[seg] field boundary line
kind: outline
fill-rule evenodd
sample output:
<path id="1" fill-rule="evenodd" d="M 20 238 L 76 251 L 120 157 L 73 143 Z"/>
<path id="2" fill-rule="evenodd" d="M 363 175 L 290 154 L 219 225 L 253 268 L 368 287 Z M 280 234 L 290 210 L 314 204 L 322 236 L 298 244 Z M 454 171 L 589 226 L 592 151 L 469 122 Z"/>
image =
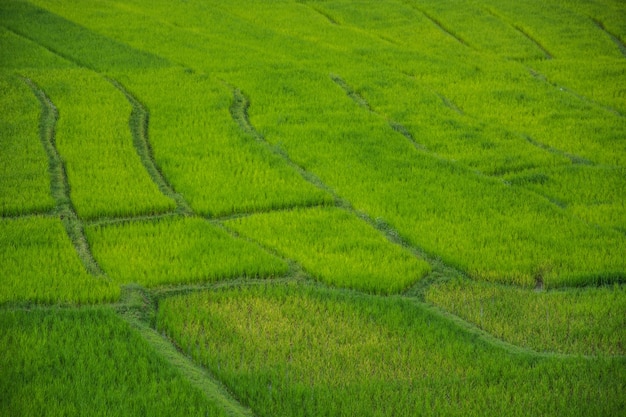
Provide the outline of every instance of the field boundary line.
<path id="1" fill-rule="evenodd" d="M 149 141 L 148 131 L 149 127 L 149 112 L 145 106 L 129 91 L 118 81 L 111 78 L 105 77 L 111 84 L 123 94 L 131 105 L 132 109 L 129 119 L 129 127 L 133 137 L 133 143 L 137 153 L 146 171 L 162 193 L 176 202 L 178 212 L 184 215 L 191 215 L 193 211 L 185 200 L 182 195 L 176 192 L 171 184 L 168 182 L 156 163 L 153 156 L 152 148 Z"/>
<path id="2" fill-rule="evenodd" d="M 306 3 L 300 1 L 297 3 L 299 3 L 313 10 L 326 19 L 330 24 L 340 26 L 340 23 L 335 19 L 327 12 L 316 6 Z"/>
<path id="3" fill-rule="evenodd" d="M 455 103 L 447 97 L 442 94 L 438 92 L 434 92 L 434 95 L 435 94 L 440 98 L 444 105 L 453 110 L 460 115 L 465 115 L 464 111 Z"/>
<path id="4" fill-rule="evenodd" d="M 4 214 L 0 215 L 0 219 L 5 220 L 30 219 L 28 218 L 55 218 L 58 216 L 55 214 L 56 208 L 51 209 L 53 210 L 41 211 L 31 211 L 22 213 L 8 214 Z"/>
<path id="5" fill-rule="evenodd" d="M 242 132 L 251 137 L 275 155 L 279 157 L 291 168 L 298 172 L 303 179 L 319 189 L 326 192 L 332 196 L 337 206 L 343 206 L 349 203 L 338 196 L 332 189 L 322 182 L 319 178 L 296 163 L 288 156 L 284 150 L 270 144 L 256 129 L 250 122 L 248 115 L 249 101 L 243 92 L 238 88 L 225 83 L 232 91 L 233 95 L 233 101 L 229 109 L 232 118 L 240 128 Z"/>
<path id="6" fill-rule="evenodd" d="M 544 75 L 534 69 L 530 67 L 526 67 L 531 76 L 536 79 L 549 85 L 550 86 L 570 95 L 587 104 L 594 107 L 600 108 L 621 118 L 624 118 L 624 114 L 617 110 L 611 107 L 600 103 L 594 100 L 588 98 L 568 88 L 558 84 L 551 81 Z"/>
<path id="7" fill-rule="evenodd" d="M 126 322 L 141 335 L 142 339 L 146 341 L 154 350 L 156 354 L 160 356 L 190 382 L 195 388 L 200 390 L 203 394 L 215 404 L 219 405 L 226 414 L 232 417 L 254 417 L 253 412 L 238 401 L 226 387 L 205 368 L 197 364 L 180 350 L 178 346 L 171 340 L 146 324 L 126 313 L 118 313 L 122 319 Z"/>
<path id="8" fill-rule="evenodd" d="M 591 18 L 594 24 L 602 31 L 609 36 L 616 45 L 624 57 L 626 58 L 626 44 L 617 36 L 608 30 L 605 26 L 603 22 L 595 18 Z"/>
<path id="9" fill-rule="evenodd" d="M 393 130 L 402 135 L 411 142 L 412 145 L 419 151 L 429 152 L 425 146 L 417 142 L 411 133 L 402 124 L 387 118 L 373 109 L 366 99 L 363 97 L 342 78 L 335 74 L 330 74 L 331 80 L 337 84 L 346 94 L 350 98 L 360 107 L 384 119 Z"/>
<path id="10" fill-rule="evenodd" d="M 122 217 L 101 217 L 93 219 L 86 220 L 83 222 L 85 226 L 106 226 L 118 224 L 125 224 L 134 222 L 155 221 L 159 221 L 163 219 L 175 217 L 180 217 L 180 213 L 171 211 L 168 212 L 150 215 L 142 215 Z M 188 217 L 192 217 L 195 215 L 191 215 Z"/>
<path id="11" fill-rule="evenodd" d="M 518 24 L 513 23 L 508 19 L 493 10 L 492 8 L 487 7 L 482 10 L 484 10 L 491 15 L 497 19 L 503 22 L 515 30 L 532 43 L 543 53 L 546 60 L 553 60 L 553 54 L 541 43 L 536 39 L 526 30 L 522 26 Z"/>
<path id="12" fill-rule="evenodd" d="M 465 40 L 451 30 L 446 27 L 441 21 L 437 19 L 429 13 L 424 10 L 411 2 L 404 0 L 403 3 L 420 13 L 435 26 L 444 33 L 451 37 L 456 41 L 465 47 L 472 48 Z"/>
<path id="13" fill-rule="evenodd" d="M 99 73 L 98 71 L 86 64 L 77 60 L 73 57 L 69 55 L 63 53 L 56 50 L 21 32 L 14 29 L 14 28 L 4 25 L 0 25 L 6 30 L 14 34 L 19 37 L 26 39 L 44 49 L 68 62 L 77 66 L 83 68 Z"/>
<path id="14" fill-rule="evenodd" d="M 513 24 L 509 24 L 513 28 L 532 43 L 540 50 L 541 50 L 544 55 L 546 60 L 553 60 L 553 54 L 548 51 L 547 48 L 532 36 L 523 28 L 519 25 Z"/>
<path id="15" fill-rule="evenodd" d="M 569 153 L 559 149 L 543 143 L 537 141 L 531 137 L 524 134 L 523 136 L 526 140 L 528 142 L 534 146 L 546 151 L 555 155 L 564 157 L 570 160 L 573 165 L 588 165 L 592 166 L 596 165 L 596 163 L 585 158 L 575 155 Z"/>
<path id="16" fill-rule="evenodd" d="M 441 318 L 455 326 L 465 333 L 477 336 L 482 342 L 505 351 L 511 354 L 520 355 L 527 355 L 540 358 L 572 359 L 577 358 L 588 360 L 596 360 L 599 358 L 625 358 L 625 355 L 606 355 L 602 354 L 596 355 L 587 355 L 575 353 L 564 353 L 549 351 L 544 352 L 535 350 L 528 347 L 517 345 L 499 338 L 474 324 L 434 304 L 416 298 L 404 296 L 403 299 L 411 301 L 414 304 L 422 307 L 427 311 Z"/>
<path id="17" fill-rule="evenodd" d="M 342 78 L 338 75 L 331 73 L 330 76 L 331 80 L 341 87 L 348 96 L 350 98 L 358 105 L 363 108 L 373 113 L 375 113 L 368 102 L 353 88 Z"/>
<path id="18" fill-rule="evenodd" d="M 286 212 L 296 210 L 303 209 L 321 208 L 332 207 L 332 205 L 325 204 L 323 203 L 314 203 L 309 205 L 305 204 L 298 204 L 282 206 L 278 208 L 274 208 L 262 209 L 254 211 L 237 212 L 208 218 L 212 221 L 220 222 L 242 218 L 244 218 L 252 216 L 278 212 Z"/>
<path id="19" fill-rule="evenodd" d="M 256 130 L 249 122 L 247 114 L 249 103 L 247 99 L 239 89 L 233 88 L 234 99 L 231 109 L 231 114 L 244 132 L 254 137 L 254 139 L 262 143 L 284 159 L 288 164 L 299 172 L 308 181 L 321 189 L 330 193 L 336 202 L 336 207 L 346 210 L 364 221 L 377 230 L 392 244 L 398 245 L 406 249 L 410 250 L 413 255 L 425 261 L 430 264 L 432 270 L 440 270 L 444 267 L 434 267 L 439 264 L 435 261 L 435 255 L 428 255 L 424 250 L 413 245 L 401 237 L 397 231 L 380 219 L 374 220 L 368 214 L 354 209 L 351 203 L 341 197 L 334 191 L 313 174 L 308 172 L 290 160 L 288 156 L 281 152 L 275 151 L 263 137 Z M 418 150 L 424 150 L 419 144 L 415 142 L 410 134 L 408 138 Z M 372 111 L 366 101 L 362 99 L 368 107 L 360 106 L 376 115 L 382 118 L 379 114 Z M 429 273 L 418 281 L 424 280 Z M 343 82 L 345 86 L 349 87 L 347 83 Z M 446 265 L 445 268 L 452 268 Z M 462 274 L 459 270 L 457 274 Z M 405 132 L 407 130 L 402 127 Z"/>
<path id="20" fill-rule="evenodd" d="M 85 235 L 82 221 L 78 217 L 71 201 L 70 192 L 70 187 L 67 177 L 65 165 L 56 147 L 56 126 L 59 116 L 57 108 L 46 94 L 29 78 L 21 77 L 30 88 L 40 103 L 41 108 L 40 125 L 40 139 L 48 157 L 51 193 L 56 205 L 56 210 L 77 253 L 87 272 L 93 276 L 100 277 L 106 276 L 94 258 Z"/>

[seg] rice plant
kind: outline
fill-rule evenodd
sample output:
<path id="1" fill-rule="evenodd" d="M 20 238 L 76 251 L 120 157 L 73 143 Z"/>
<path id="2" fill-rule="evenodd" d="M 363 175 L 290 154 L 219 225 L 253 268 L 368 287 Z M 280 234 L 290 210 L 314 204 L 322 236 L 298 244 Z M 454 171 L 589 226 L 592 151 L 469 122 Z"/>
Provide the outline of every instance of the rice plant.
<path id="1" fill-rule="evenodd" d="M 426 294 L 426 300 L 472 323 L 499 338 L 519 346 L 525 346 L 538 351 L 549 351 L 565 353 L 593 355 L 601 354 L 616 355 L 624 355 L 626 343 L 625 318 L 622 313 L 626 310 L 626 293 L 623 286 L 547 291 L 537 291 L 463 280 L 456 280 L 431 286 Z"/>
<path id="2" fill-rule="evenodd" d="M 251 211 L 263 211 L 301 205 L 307 206 L 331 201 L 330 196 L 308 183 L 267 146 L 258 142 L 240 129 L 229 110 L 233 96 L 232 91 L 220 81 L 203 76 L 191 75 L 181 70 L 158 70 L 121 76 L 129 87 L 144 101 L 150 112 L 149 137 L 156 161 L 176 190 L 182 194 L 195 211 L 212 216 L 218 216 Z M 155 78 L 161 79 L 161 83 L 156 89 L 153 82 Z"/>
<path id="3" fill-rule="evenodd" d="M 83 69 L 70 69 L 61 71 L 33 72 L 31 77 L 49 97 L 58 110 L 59 115 L 55 130 L 56 147 L 65 163 L 70 190 L 70 198 L 79 217 L 84 218 L 110 217 L 158 213 L 175 208 L 175 202 L 161 194 L 156 184 L 151 180 L 134 148 L 128 121 L 131 109 L 124 96 L 102 77 Z"/>
<path id="4" fill-rule="evenodd" d="M 235 239 L 223 230 L 200 218 L 168 218 L 108 225 L 94 225 L 87 227 L 85 231 L 95 257 L 105 272 L 118 284 L 138 283 L 147 286 L 171 284 L 185 284 L 195 282 L 212 282 L 225 279 L 242 277 L 259 278 L 275 277 L 285 274 L 288 268 L 285 262 L 271 255 L 254 245 L 241 240 Z"/>
<path id="5" fill-rule="evenodd" d="M 624 358 L 589 359 L 572 357 L 543 357 L 508 351 L 462 329 L 422 305 L 400 298 L 376 298 L 297 286 L 265 286 L 200 293 L 164 299 L 159 303 L 158 326 L 175 340 L 182 349 L 224 381 L 231 390 L 260 416 L 357 415 L 361 416 L 430 414 L 434 410 L 442 415 L 525 415 L 529 414 L 572 415 L 610 415 L 625 406 L 621 391 L 626 387 Z"/>
<path id="6" fill-rule="evenodd" d="M 0 360 L 0 412 L 4 416 L 50 416 L 73 415 L 110 416 L 146 415 L 163 416 L 227 416 L 226 412 L 205 397 L 167 361 L 156 353 L 146 342 L 109 308 L 69 309 L 0 310 L 0 344 L 4 347 Z"/>
<path id="7" fill-rule="evenodd" d="M 113 301 L 119 296 L 120 291 L 118 286 L 108 280 L 90 275 L 83 266 L 70 240 L 60 219 L 40 217 L 30 217 L 21 219 L 1 219 L 0 227 L 0 303 L 45 303 L 80 304 Z"/>
<path id="8" fill-rule="evenodd" d="M 364 290 L 370 292 L 387 294 L 402 291 L 429 272 L 430 268 L 425 261 L 417 258 L 407 250 L 390 243 L 375 229 L 354 215 L 339 209 L 313 209 L 275 212 L 240 218 L 225 222 L 227 227 L 268 247 L 275 248 L 286 257 L 297 261 L 312 275 L 324 282 L 336 286 Z"/>
<path id="9" fill-rule="evenodd" d="M 1 74 L 0 79 L 0 106 L 3 110 L 0 115 L 0 146 L 2 150 L 0 154 L 0 215 L 4 216 L 9 215 L 51 211 L 55 206 L 50 191 L 50 178 L 48 172 L 48 159 L 39 135 L 39 103 L 24 81 L 15 76 Z"/>

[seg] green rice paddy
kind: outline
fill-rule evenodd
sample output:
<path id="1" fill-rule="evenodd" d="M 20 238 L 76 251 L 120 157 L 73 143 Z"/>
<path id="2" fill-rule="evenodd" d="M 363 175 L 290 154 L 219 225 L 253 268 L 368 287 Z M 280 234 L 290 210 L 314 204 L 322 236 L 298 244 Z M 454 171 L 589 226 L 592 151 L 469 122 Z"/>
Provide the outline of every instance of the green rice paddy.
<path id="1" fill-rule="evenodd" d="M 626 71 L 626 7 L 620 1 L 368 0 L 297 0 L 220 2 L 209 0 L 7 0 L 0 3 L 0 381 L 0 414 L 10 416 L 113 415 L 293 416 L 537 416 L 616 416 L 626 411 Z"/>

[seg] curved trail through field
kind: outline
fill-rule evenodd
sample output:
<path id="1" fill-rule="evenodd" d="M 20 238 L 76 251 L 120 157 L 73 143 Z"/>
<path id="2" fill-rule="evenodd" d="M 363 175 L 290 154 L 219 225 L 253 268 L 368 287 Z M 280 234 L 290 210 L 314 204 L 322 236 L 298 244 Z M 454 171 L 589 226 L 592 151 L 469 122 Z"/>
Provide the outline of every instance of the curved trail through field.
<path id="1" fill-rule="evenodd" d="M 148 136 L 149 113 L 143 104 L 120 83 L 116 80 L 107 77 L 108 81 L 124 95 L 131 105 L 132 109 L 129 121 L 129 125 L 133 138 L 133 144 L 141 160 L 144 167 L 153 181 L 164 195 L 174 200 L 177 205 L 177 212 L 186 215 L 192 215 L 193 211 L 180 193 L 177 193 L 174 189 L 168 182 L 156 163 L 153 156 Z"/>
<path id="2" fill-rule="evenodd" d="M 313 5 L 307 4 L 304 6 L 308 7 L 322 16 L 331 24 L 334 25 L 340 25 L 338 21 L 335 19 L 328 13 L 320 8 Z"/>
<path id="3" fill-rule="evenodd" d="M 48 156 L 51 187 L 51 193 L 56 203 L 56 210 L 77 253 L 87 272 L 94 276 L 100 277 L 105 275 L 93 256 L 84 233 L 83 225 L 76 213 L 70 199 L 70 187 L 68 182 L 64 163 L 56 147 L 55 136 L 55 128 L 59 117 L 57 108 L 45 93 L 30 79 L 23 77 L 24 82 L 29 86 L 39 101 L 41 106 L 40 129 L 40 138 L 43 146 Z"/>
<path id="4" fill-rule="evenodd" d="M 275 155 L 279 156 L 291 168 L 298 172 L 302 178 L 316 187 L 330 194 L 334 199 L 336 204 L 340 206 L 350 205 L 346 201 L 341 199 L 332 189 L 325 184 L 317 177 L 297 164 L 282 150 L 270 144 L 250 123 L 248 115 L 249 101 L 240 89 L 230 86 L 233 93 L 233 101 L 229 109 L 233 120 L 237 123 L 240 128 L 246 135 L 251 137 Z"/>

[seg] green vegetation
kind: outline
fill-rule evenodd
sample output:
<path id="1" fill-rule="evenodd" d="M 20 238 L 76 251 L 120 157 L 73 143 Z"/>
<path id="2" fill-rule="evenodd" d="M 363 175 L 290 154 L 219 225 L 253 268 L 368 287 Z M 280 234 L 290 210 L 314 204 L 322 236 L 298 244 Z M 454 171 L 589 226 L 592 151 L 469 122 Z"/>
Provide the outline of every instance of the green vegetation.
<path id="1" fill-rule="evenodd" d="M 42 217 L 31 217 L 20 219 L 1 219 L 0 224 L 0 263 L 1 267 L 0 294 L 0 303 L 12 302 L 67 303 L 87 303 L 112 301 L 119 296 L 120 288 L 106 279 L 93 277 L 84 268 L 60 220 Z"/>
<path id="2" fill-rule="evenodd" d="M 0 331 L 0 394 L 0 414 L 17 415 L 328 415 L 619 415 L 626 409 L 625 331 L 626 230 L 626 6 L 620 0 L 362 0 L 240 0 L 233 2 L 209 0 L 0 0 Z"/>
<path id="3" fill-rule="evenodd" d="M 182 69 L 151 70 L 119 77 L 145 104 L 150 111 L 149 137 L 155 159 L 175 189 L 181 193 L 196 212 L 212 216 L 221 216 L 236 213 L 267 210 L 302 205 L 311 205 L 330 201 L 330 197 L 306 182 L 287 166 L 279 156 L 241 131 L 229 110 L 234 93 L 222 82 L 203 75 L 190 74 Z M 154 85 L 154 79 L 162 80 L 157 89 Z"/>
<path id="4" fill-rule="evenodd" d="M 101 77 L 83 69 L 68 69 L 61 71 L 33 72 L 31 77 L 46 94 L 58 110 L 58 121 L 56 127 L 56 147 L 65 164 L 72 202 L 79 217 L 84 218 L 123 216 L 163 212 L 174 208 L 174 201 L 162 195 L 145 171 L 134 147 L 128 123 L 131 108 L 121 92 Z"/>
<path id="5" fill-rule="evenodd" d="M 13 0 L 4 2 L 0 11 L 0 23 L 12 31 L 25 38 L 30 39 L 56 54 L 86 68 L 103 71 L 111 70 L 117 68 L 137 68 L 156 67 L 168 65 L 163 59 L 132 48 L 127 45 L 98 34 L 62 17 L 58 14 L 50 13 L 28 1 Z M 66 4 L 59 3 L 66 11 L 70 9 Z M 82 13 L 89 13 L 89 9 L 83 8 Z"/>
<path id="6" fill-rule="evenodd" d="M 581 359 L 558 357 L 538 357 L 523 353 L 512 353 L 484 342 L 421 305 L 402 298 L 376 298 L 297 286 L 279 287 L 263 286 L 236 290 L 204 292 L 161 300 L 158 315 L 158 327 L 169 334 L 189 354 L 225 382 L 230 389 L 261 416 L 412 415 L 419 413 L 446 415 L 561 415 L 565 416 L 608 415 L 618 413 L 625 405 L 621 394 L 626 387 L 624 359 Z"/>
<path id="7" fill-rule="evenodd" d="M 0 340 L 3 350 L 0 360 L 1 375 L 0 382 L 0 413 L 4 416 L 47 416 L 70 415 L 113 416 L 145 415 L 164 416 L 228 416 L 225 412 L 209 401 L 140 337 L 110 309 L 35 309 L 30 310 L 0 311 Z"/>
<path id="8" fill-rule="evenodd" d="M 283 261 L 263 251 L 256 246 L 241 240 L 235 240 L 225 231 L 199 218 L 166 218 L 155 221 L 144 221 L 106 225 L 94 225 L 86 228 L 86 234 L 91 246 L 94 256 L 99 261 L 101 266 L 114 281 L 121 284 L 138 283 L 147 286 L 181 283 L 201 282 L 245 276 L 250 277 L 271 277 L 286 274 L 288 267 Z"/>
<path id="9" fill-rule="evenodd" d="M 545 196 L 556 204 L 566 209 L 569 213 L 582 219 L 591 224 L 596 224 L 626 232 L 626 207 L 625 203 L 626 189 L 626 171 L 622 168 L 616 168 L 603 166 L 571 165 L 548 170 L 534 171 L 530 170 L 520 174 L 512 175 L 507 178 L 512 184 L 525 187 Z"/>
<path id="10" fill-rule="evenodd" d="M 2 111 L 0 115 L 0 147 L 2 151 L 0 155 L 0 216 L 50 211 L 54 206 L 54 201 L 50 194 L 50 178 L 48 172 L 47 156 L 40 140 L 38 132 L 39 120 L 39 104 L 26 83 L 17 77 L 8 75 L 0 75 L 0 107 Z"/>
<path id="11" fill-rule="evenodd" d="M 529 347 L 535 350 L 590 355 L 598 354 L 621 355 L 626 354 L 626 315 L 626 290 L 621 286 L 595 288 L 582 290 L 576 289 L 545 291 L 529 291 L 518 288 L 461 280 L 454 280 L 449 282 L 431 286 L 426 295 L 426 300 L 476 325 L 493 335 L 516 345 Z"/>
<path id="12" fill-rule="evenodd" d="M 390 243 L 375 229 L 348 212 L 338 209 L 327 209 L 313 208 L 309 209 L 276 212 L 240 218 L 226 222 L 226 226 L 235 230 L 243 236 L 254 239 L 266 247 L 275 248 L 285 257 L 296 260 L 312 275 L 324 282 L 336 286 L 364 290 L 370 292 L 387 294 L 404 290 L 428 272 L 430 268 L 426 262 L 417 258 L 405 249 Z"/>

